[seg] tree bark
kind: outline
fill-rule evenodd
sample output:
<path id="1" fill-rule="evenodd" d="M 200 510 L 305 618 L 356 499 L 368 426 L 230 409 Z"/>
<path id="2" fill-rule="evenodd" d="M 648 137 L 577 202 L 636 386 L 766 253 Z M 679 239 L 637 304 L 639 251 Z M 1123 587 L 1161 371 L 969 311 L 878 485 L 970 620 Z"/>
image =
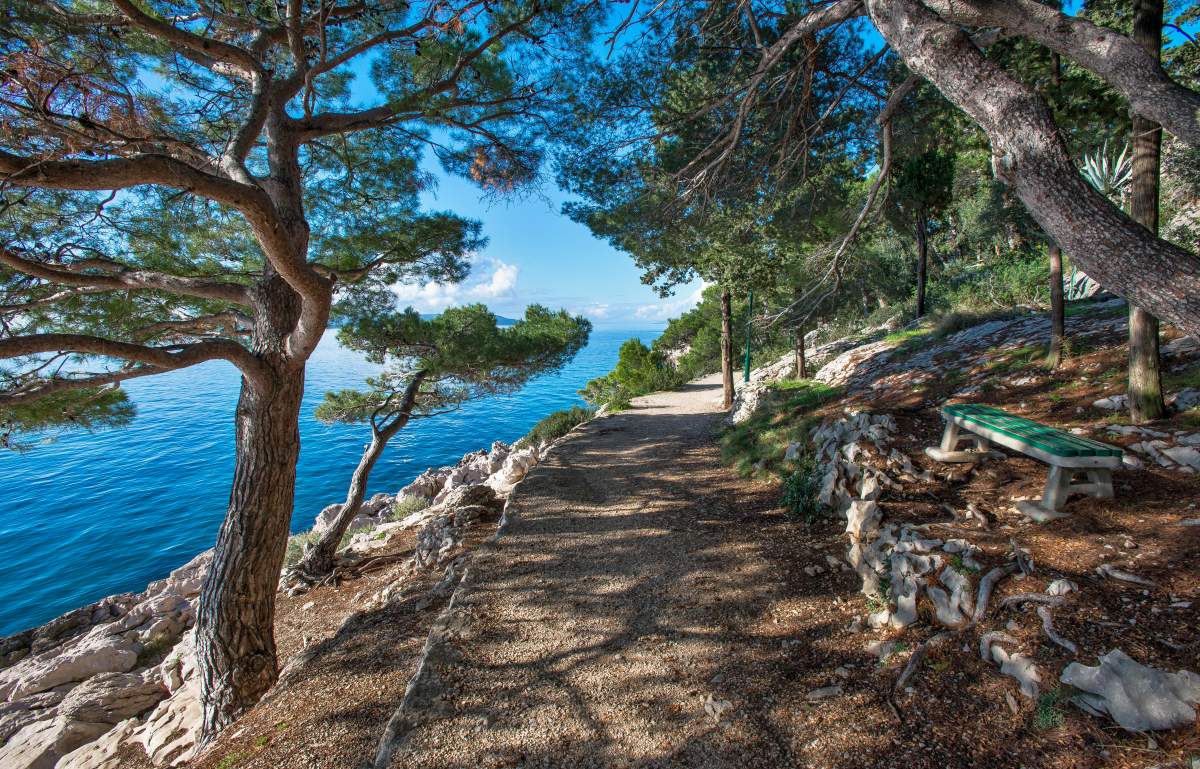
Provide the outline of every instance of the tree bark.
<path id="1" fill-rule="evenodd" d="M 925 214 L 923 210 L 918 213 L 916 222 L 917 262 L 917 295 L 916 318 L 922 318 L 926 313 L 926 292 L 928 255 L 927 222 Z"/>
<path id="2" fill-rule="evenodd" d="M 426 376 L 425 372 L 418 372 L 413 377 L 392 420 L 381 427 L 372 426 L 372 439 L 366 447 L 352 476 L 345 500 L 333 524 L 327 528 L 297 566 L 296 571 L 305 577 L 316 578 L 327 574 L 333 570 L 337 550 L 349 526 L 357 516 L 364 500 L 368 481 L 374 466 L 390 440 L 404 428 L 410 419 L 420 387 Z"/>
<path id="3" fill-rule="evenodd" d="M 796 343 L 796 364 L 797 374 L 800 379 L 808 379 L 808 374 L 805 344 L 805 332 L 803 326 L 797 330 Z"/>
<path id="4" fill-rule="evenodd" d="M 1165 413 L 1161 381 L 1158 319 L 1146 310 L 1131 303 L 1129 317 L 1128 383 L 1128 401 L 1131 420 L 1138 423 L 1160 419 Z M 1159 185 L 1162 130 L 1159 125 L 1134 113 L 1132 117 L 1132 139 L 1133 153 L 1130 204 L 1131 217 L 1157 236 L 1159 228 Z M 1163 10 L 1162 0 L 1134 0 L 1133 39 L 1157 60 L 1160 59 Z"/>
<path id="5" fill-rule="evenodd" d="M 731 295 L 729 290 L 723 290 L 721 294 L 721 361 L 723 392 L 723 406 L 726 411 L 732 407 L 734 396 L 733 361 L 733 341 Z"/>
<path id="6" fill-rule="evenodd" d="M 869 15 L 879 32 L 915 73 L 923 76 L 976 121 L 990 138 L 996 177 L 1010 186 L 1044 230 L 1079 266 L 1102 285 L 1138 305 L 1153 308 L 1158 315 L 1190 334 L 1200 334 L 1200 261 L 1191 253 L 1159 238 L 1135 222 L 1084 181 L 1076 168 L 1043 99 L 1028 86 L 1015 80 L 980 52 L 963 30 L 938 18 L 917 0 L 866 0 Z"/>
<path id="7" fill-rule="evenodd" d="M 1057 368 L 1062 362 L 1065 333 L 1065 302 L 1063 282 L 1062 257 L 1061 250 L 1057 245 L 1051 244 L 1049 248 L 1050 282 L 1050 319 L 1051 331 L 1047 363 L 1052 368 Z"/>
<path id="8" fill-rule="evenodd" d="M 220 731 L 258 701 L 277 680 L 278 668 L 274 638 L 275 598 L 293 511 L 296 466 L 300 449 L 298 419 L 304 388 L 304 365 L 327 323 L 333 284 L 315 273 L 307 262 L 310 233 L 303 206 L 303 174 L 299 165 L 299 148 L 280 109 L 268 120 L 266 138 L 270 177 L 262 182 L 273 205 L 270 219 L 250 220 L 257 240 L 268 257 L 259 280 L 250 290 L 254 321 L 250 349 L 271 373 L 268 386 L 249 386 L 245 378 L 236 414 L 235 469 L 227 515 L 218 534 L 213 562 L 200 594 L 196 633 L 203 711 L 199 745 L 209 744 Z"/>
<path id="9" fill-rule="evenodd" d="M 253 386 L 244 378 L 236 413 L 236 450 L 235 469 L 227 514 L 218 535 L 213 562 L 203 584 L 199 602 L 196 635 L 203 707 L 201 744 L 206 744 L 222 729 L 253 704 L 276 682 L 278 669 L 273 630 L 276 591 L 293 509 L 296 466 L 300 447 L 298 416 L 304 389 L 304 368 L 283 355 L 284 341 L 299 314 L 299 296 L 268 267 L 266 279 L 255 288 L 257 313 L 253 342 L 255 351 L 272 372 L 267 385 Z"/>

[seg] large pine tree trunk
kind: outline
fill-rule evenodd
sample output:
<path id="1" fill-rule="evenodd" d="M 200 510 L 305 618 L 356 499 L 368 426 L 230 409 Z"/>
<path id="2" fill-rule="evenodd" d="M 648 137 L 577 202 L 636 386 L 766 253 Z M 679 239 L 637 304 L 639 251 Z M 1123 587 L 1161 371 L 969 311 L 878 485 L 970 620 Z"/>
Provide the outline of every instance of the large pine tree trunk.
<path id="1" fill-rule="evenodd" d="M 725 410 L 729 410 L 732 406 L 734 397 L 733 365 L 733 341 L 731 296 L 729 290 L 723 290 L 721 294 L 721 361 L 723 392 L 723 405 Z"/>
<path id="2" fill-rule="evenodd" d="M 293 510 L 296 466 L 300 448 L 298 417 L 304 390 L 304 365 L 287 355 L 286 340 L 300 316 L 301 298 L 268 266 L 264 278 L 254 289 L 255 325 L 251 348 L 272 372 L 267 383 L 255 387 L 244 379 L 235 417 L 235 467 L 227 514 L 218 534 L 213 562 L 202 587 L 197 618 L 196 637 L 203 707 L 201 744 L 207 744 L 222 729 L 252 705 L 276 682 L 278 670 L 273 631 L 276 593 Z"/>
<path id="3" fill-rule="evenodd" d="M 918 214 L 916 224 L 916 238 L 918 255 L 917 262 L 917 295 L 916 318 L 922 318 L 926 313 L 926 293 L 928 254 L 927 221 L 923 211 Z"/>
<path id="4" fill-rule="evenodd" d="M 204 715 L 201 740 L 205 743 L 252 705 L 275 683 L 278 671 L 273 630 L 275 597 L 293 509 L 296 465 L 299 452 L 298 416 L 303 392 L 303 369 L 277 372 L 270 389 L 253 389 L 244 383 L 236 414 L 236 465 L 227 515 L 219 532 L 212 566 L 205 580 L 200 597 L 196 634 Z"/>
<path id="5" fill-rule="evenodd" d="M 1050 283 L 1050 311 L 1051 331 L 1047 364 L 1054 369 L 1061 364 L 1063 355 L 1063 347 L 1065 334 L 1065 302 L 1063 282 L 1062 256 L 1061 250 L 1057 245 L 1051 244 L 1049 248 Z"/>
<path id="6" fill-rule="evenodd" d="M 1129 318 L 1128 397 L 1131 420 L 1137 423 L 1163 418 L 1165 412 L 1161 382 L 1159 342 L 1159 324 L 1157 318 L 1143 308 L 1131 304 Z M 1132 118 L 1132 135 L 1133 154 L 1130 207 L 1131 216 L 1154 234 L 1158 235 L 1159 179 L 1162 129 L 1156 124 L 1135 114 Z M 1163 9 L 1162 0 L 1135 0 L 1133 38 L 1156 58 L 1160 57 Z"/>

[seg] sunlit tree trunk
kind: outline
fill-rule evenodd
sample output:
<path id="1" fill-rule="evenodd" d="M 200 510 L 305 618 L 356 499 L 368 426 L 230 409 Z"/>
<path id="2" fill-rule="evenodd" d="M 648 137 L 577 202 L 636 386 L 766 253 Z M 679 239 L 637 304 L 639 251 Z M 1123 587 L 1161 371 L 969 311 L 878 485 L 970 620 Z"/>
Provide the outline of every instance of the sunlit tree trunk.
<path id="1" fill-rule="evenodd" d="M 1051 244 L 1049 248 L 1050 283 L 1050 320 L 1051 332 L 1047 362 L 1050 367 L 1055 368 L 1062 362 L 1065 333 L 1065 302 L 1063 280 L 1062 255 L 1061 250 L 1057 245 Z"/>
<path id="2" fill-rule="evenodd" d="M 731 305 L 731 293 L 727 290 L 722 290 L 721 297 L 721 360 L 723 391 L 723 406 L 726 411 L 732 407 L 734 395 L 732 310 Z"/>
<path id="3" fill-rule="evenodd" d="M 808 374 L 805 344 L 805 331 L 803 327 L 799 327 L 796 333 L 796 366 L 797 376 L 802 379 L 808 379 Z"/>
<path id="4" fill-rule="evenodd" d="M 274 629 L 275 596 L 293 509 L 296 466 L 300 447 L 298 417 L 304 389 L 304 368 L 283 355 L 285 334 L 294 327 L 301 300 L 281 278 L 271 275 L 255 290 L 256 324 L 253 342 L 254 350 L 272 372 L 267 383 L 255 387 L 244 379 L 236 413 L 236 448 L 234 474 L 227 513 L 217 537 L 212 566 L 205 579 L 199 601 L 196 636 L 204 715 L 201 740 L 206 742 L 257 701 L 277 680 L 277 662 Z"/>
<path id="5" fill-rule="evenodd" d="M 1158 319 L 1145 309 L 1131 303 L 1129 317 L 1128 394 L 1130 417 L 1136 423 L 1163 418 L 1165 411 L 1161 382 Z M 1133 155 L 1130 206 L 1130 216 L 1153 233 L 1158 234 L 1159 183 L 1162 127 L 1151 121 L 1134 114 L 1132 118 L 1132 135 Z M 1162 0 L 1135 0 L 1133 38 L 1156 57 L 1160 57 L 1163 11 Z"/>
<path id="6" fill-rule="evenodd" d="M 343 537 L 361 508 L 364 501 L 371 472 L 390 440 L 406 426 L 410 419 L 421 386 L 427 375 L 423 372 L 416 372 L 395 412 L 381 415 L 385 421 L 380 425 L 372 424 L 372 439 L 366 447 L 352 476 L 345 500 L 335 520 L 323 531 L 321 536 L 296 567 L 296 571 L 306 577 L 315 579 L 333 571 L 337 551 Z"/>

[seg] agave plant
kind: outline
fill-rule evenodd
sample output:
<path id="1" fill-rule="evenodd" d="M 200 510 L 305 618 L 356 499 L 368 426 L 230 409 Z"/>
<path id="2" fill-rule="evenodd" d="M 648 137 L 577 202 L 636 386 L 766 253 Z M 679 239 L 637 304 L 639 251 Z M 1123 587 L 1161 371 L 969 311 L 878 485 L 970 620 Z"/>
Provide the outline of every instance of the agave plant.
<path id="1" fill-rule="evenodd" d="M 1132 178 L 1132 159 L 1128 142 L 1116 157 L 1110 157 L 1107 139 L 1102 148 L 1093 153 L 1084 154 L 1081 160 L 1081 173 L 1088 182 L 1100 192 L 1116 202 L 1120 203 Z"/>

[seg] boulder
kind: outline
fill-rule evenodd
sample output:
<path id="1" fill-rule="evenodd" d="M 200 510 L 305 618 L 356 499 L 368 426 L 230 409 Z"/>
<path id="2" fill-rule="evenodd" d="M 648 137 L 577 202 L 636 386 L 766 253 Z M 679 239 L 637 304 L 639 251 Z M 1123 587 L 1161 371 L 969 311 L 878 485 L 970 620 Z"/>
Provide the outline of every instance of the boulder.
<path id="1" fill-rule="evenodd" d="M 1106 410 L 1120 411 L 1126 409 L 1128 405 L 1128 396 L 1124 394 L 1120 394 L 1099 399 L 1093 402 L 1094 407 Z"/>
<path id="2" fill-rule="evenodd" d="M 37 694 L 11 702 L 0 703 L 0 744 L 4 743 L 14 734 L 35 721 L 52 719 L 57 713 L 57 706 L 65 696 L 63 692 L 50 691 Z"/>
<path id="3" fill-rule="evenodd" d="M 429 468 L 397 493 L 396 497 L 417 497 L 432 500 L 442 489 L 453 468 L 449 467 Z"/>
<path id="4" fill-rule="evenodd" d="M 51 689 L 62 684 L 80 681 L 98 674 L 115 672 L 120 673 L 128 672 L 136 666 L 138 654 L 133 642 L 119 637 L 100 634 L 88 637 L 66 649 L 54 649 L 24 660 L 0 673 L 0 699 L 13 700 Z"/>
<path id="5" fill-rule="evenodd" d="M 500 469 L 488 477 L 486 484 L 499 494 L 506 495 L 510 493 L 513 487 L 525 477 L 530 469 L 539 462 L 539 450 L 531 445 L 517 449 L 511 450 L 507 455 Z"/>
<path id="6" fill-rule="evenodd" d="M 12 736 L 0 749 L 0 767 L 7 769 L 53 769 L 60 758 L 100 736 L 111 728 L 111 724 L 99 724 L 74 721 L 61 717 L 31 723 Z"/>
<path id="7" fill-rule="evenodd" d="M 1200 388 L 1186 388 L 1175 395 L 1170 401 L 1169 405 L 1177 411 L 1186 411 L 1200 407 Z"/>
<path id="8" fill-rule="evenodd" d="M 1200 703 L 1200 675 L 1184 670 L 1170 673 L 1140 664 L 1117 648 L 1099 658 L 1099 665 L 1092 667 L 1073 662 L 1065 668 L 1059 680 L 1080 691 L 1073 701 L 1086 711 L 1099 715 L 1108 715 L 1121 727 L 1130 731 L 1140 731 L 1169 729 L 1193 725 L 1196 719 L 1194 706 Z"/>
<path id="9" fill-rule="evenodd" d="M 141 675 L 125 673 L 107 673 L 95 676 L 75 687 L 66 695 L 58 709 L 59 714 L 72 720 L 112 725 L 149 710 L 168 695 L 168 690 L 156 675 L 147 680 Z"/>
<path id="10" fill-rule="evenodd" d="M 482 507 L 497 511 L 503 507 L 503 500 L 499 498 L 494 489 L 484 483 L 465 486 L 460 486 L 450 490 L 438 501 L 438 506 L 451 510 L 456 508 L 467 507 Z"/>

